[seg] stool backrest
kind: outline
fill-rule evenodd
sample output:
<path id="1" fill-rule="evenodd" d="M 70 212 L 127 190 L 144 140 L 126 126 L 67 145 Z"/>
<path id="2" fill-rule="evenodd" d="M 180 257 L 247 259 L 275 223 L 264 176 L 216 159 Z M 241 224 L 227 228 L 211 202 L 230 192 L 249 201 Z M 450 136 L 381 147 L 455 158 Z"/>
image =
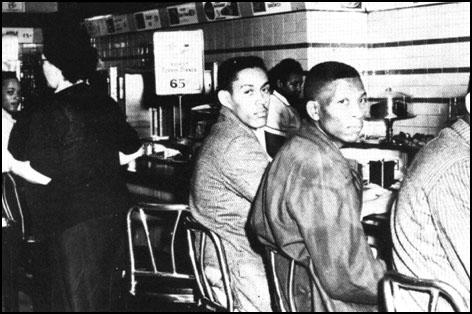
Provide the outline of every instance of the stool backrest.
<path id="1" fill-rule="evenodd" d="M 130 274 L 131 284 L 130 293 L 136 296 L 138 284 L 146 279 L 154 278 L 156 283 L 160 280 L 185 280 L 194 281 L 193 275 L 190 272 L 190 266 L 188 266 L 189 273 L 182 272 L 183 267 L 178 267 L 185 261 L 177 255 L 186 256 L 186 250 L 180 251 L 177 250 L 181 243 L 177 243 L 177 235 L 181 225 L 182 217 L 188 214 L 188 206 L 181 204 L 159 204 L 143 203 L 132 207 L 128 212 L 127 217 L 127 231 L 130 259 Z M 169 300 L 177 299 L 175 302 L 185 303 L 192 302 L 193 296 L 182 295 L 179 299 L 178 293 L 169 294 Z M 182 233 L 183 245 L 185 241 L 184 233 Z"/>
<path id="2" fill-rule="evenodd" d="M 453 287 L 447 283 L 437 280 L 429 280 L 410 277 L 396 272 L 388 271 L 381 281 L 381 287 L 383 294 L 385 310 L 389 312 L 396 312 L 398 308 L 399 303 L 404 302 L 400 295 L 401 290 L 404 290 L 412 292 L 420 292 L 427 293 L 429 296 L 428 304 L 424 308 L 428 307 L 428 312 L 438 312 L 438 300 L 443 299 L 449 303 L 456 312 L 469 312 L 467 304 L 463 296 Z"/>
<path id="3" fill-rule="evenodd" d="M 200 294 L 200 300 L 203 306 L 208 310 L 216 311 L 233 312 L 234 308 L 234 303 L 231 288 L 231 280 L 224 248 L 220 237 L 214 232 L 203 226 L 190 216 L 184 218 L 184 224 L 187 231 L 187 236 L 189 249 L 189 253 Z M 205 268 L 205 254 L 207 245 L 212 245 L 215 251 L 224 292 L 224 302 L 218 299 L 210 283 L 212 281 L 208 272 Z"/>
<path id="4" fill-rule="evenodd" d="M 21 204 L 16 181 L 13 175 L 9 173 L 2 173 L 2 217 L 4 217 L 10 222 L 17 224 L 21 227 L 21 231 L 23 239 L 26 237 L 25 225 L 25 221 L 22 204 Z"/>
<path id="5" fill-rule="evenodd" d="M 332 303 L 327 296 L 314 272 L 313 265 L 308 267 L 297 261 L 287 255 L 267 246 L 266 248 L 268 255 L 270 271 L 271 288 L 275 290 L 273 294 L 275 298 L 276 306 L 278 306 L 278 310 L 282 312 L 297 312 L 301 311 L 297 306 L 294 295 L 295 277 L 295 268 L 300 267 L 305 270 L 309 277 L 311 292 L 312 304 L 321 303 L 316 301 L 321 301 L 325 311 L 330 312 L 334 311 Z M 288 273 L 282 274 L 278 273 L 276 265 L 276 257 L 278 256 L 287 260 L 289 266 L 281 269 Z M 282 275 L 286 277 L 285 288 L 280 278 Z M 287 302 L 284 302 L 283 289 L 285 289 L 287 297 Z M 314 291 L 318 291 L 321 300 L 315 300 L 318 294 Z"/>

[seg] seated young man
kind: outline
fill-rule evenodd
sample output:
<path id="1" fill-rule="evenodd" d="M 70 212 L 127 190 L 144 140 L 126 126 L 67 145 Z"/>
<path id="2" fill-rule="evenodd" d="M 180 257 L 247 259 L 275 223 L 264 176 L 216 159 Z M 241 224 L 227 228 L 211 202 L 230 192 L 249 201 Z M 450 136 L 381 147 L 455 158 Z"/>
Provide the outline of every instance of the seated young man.
<path id="1" fill-rule="evenodd" d="M 268 285 L 262 257 L 252 248 L 245 228 L 252 202 L 269 159 L 265 149 L 263 128 L 266 123 L 270 89 L 265 67 L 261 58 L 251 57 L 242 57 L 227 60 L 220 66 L 218 80 L 219 91 L 218 98 L 222 106 L 218 120 L 205 140 L 195 166 L 194 174 L 191 182 L 189 202 L 192 214 L 197 221 L 220 236 L 223 242 L 228 262 L 236 311 L 271 311 Z M 214 275 L 211 285 L 215 286 L 216 294 L 220 296 L 222 287 L 219 285 L 216 255 L 211 256 L 211 246 L 207 246 L 206 272 Z"/>
<path id="2" fill-rule="evenodd" d="M 295 298 L 299 308 L 308 311 L 326 311 L 328 306 L 335 311 L 375 311 L 377 303 L 377 284 L 384 274 L 386 268 L 384 262 L 375 259 L 368 244 L 360 221 L 361 207 L 362 179 L 355 162 L 345 159 L 339 150 L 343 144 L 356 141 L 363 125 L 363 119 L 367 106 L 365 89 L 357 71 L 348 65 L 335 62 L 325 62 L 317 65 L 311 69 L 306 79 L 304 93 L 308 100 L 306 108 L 309 119 L 303 122 L 301 128 L 281 149 L 274 159 L 264 177 L 256 197 L 251 218 L 251 225 L 259 240 L 265 245 L 276 249 L 308 267 L 313 267 L 313 274 L 319 283 L 314 298 L 315 302 L 312 307 L 311 291 L 307 274 L 298 268 L 295 277 Z M 286 261 L 277 258 L 276 269 L 284 269 Z M 286 285 L 282 284 L 283 291 L 287 296 Z"/>

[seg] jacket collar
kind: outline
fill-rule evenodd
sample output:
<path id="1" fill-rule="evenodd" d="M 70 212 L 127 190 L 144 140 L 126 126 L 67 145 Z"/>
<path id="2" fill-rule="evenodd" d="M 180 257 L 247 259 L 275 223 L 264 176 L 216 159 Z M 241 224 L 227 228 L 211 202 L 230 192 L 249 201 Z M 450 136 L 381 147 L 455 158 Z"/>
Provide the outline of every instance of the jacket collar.
<path id="1" fill-rule="evenodd" d="M 226 121 L 231 124 L 235 126 L 239 127 L 244 130 L 245 130 L 246 133 L 250 134 L 255 137 L 254 130 L 241 121 L 232 110 L 224 106 L 222 106 L 220 112 L 219 122 L 220 121 Z"/>
<path id="2" fill-rule="evenodd" d="M 304 120 L 297 134 L 299 136 L 307 139 L 316 144 L 319 144 L 327 149 L 331 152 L 329 156 L 334 162 L 345 166 L 340 168 L 347 179 L 350 175 L 353 177 L 356 188 L 361 189 L 362 187 L 362 177 L 358 170 L 358 162 L 354 160 L 348 159 L 343 156 L 338 146 L 331 140 L 327 134 L 311 121 Z"/>
<path id="3" fill-rule="evenodd" d="M 6 111 L 6 110 L 2 108 L 2 120 L 5 119 L 10 122 L 15 123 L 15 121 L 10 113 Z"/>

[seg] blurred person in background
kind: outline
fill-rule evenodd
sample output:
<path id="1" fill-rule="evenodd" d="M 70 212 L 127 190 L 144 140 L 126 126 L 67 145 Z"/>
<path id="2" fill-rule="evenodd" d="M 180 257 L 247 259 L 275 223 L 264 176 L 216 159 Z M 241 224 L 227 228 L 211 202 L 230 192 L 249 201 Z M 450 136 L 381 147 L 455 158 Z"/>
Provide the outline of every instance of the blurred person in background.
<path id="1" fill-rule="evenodd" d="M 273 157 L 282 145 L 287 137 L 295 132 L 299 129 L 301 121 L 299 112 L 296 108 L 300 102 L 300 97 L 302 90 L 303 78 L 304 72 L 300 63 L 293 59 L 284 59 L 269 71 L 269 77 L 271 86 L 273 92 L 270 98 L 266 128 L 265 129 L 269 154 Z"/>
<path id="2" fill-rule="evenodd" d="M 2 173 L 10 171 L 24 178 L 32 183 L 43 184 L 43 185 L 49 183 L 50 179 L 32 168 L 30 165 L 29 161 L 22 161 L 15 159 L 9 149 L 10 135 L 14 126 L 16 121 L 13 117 L 19 110 L 21 103 L 21 88 L 20 83 L 16 76 L 15 72 L 2 72 Z"/>

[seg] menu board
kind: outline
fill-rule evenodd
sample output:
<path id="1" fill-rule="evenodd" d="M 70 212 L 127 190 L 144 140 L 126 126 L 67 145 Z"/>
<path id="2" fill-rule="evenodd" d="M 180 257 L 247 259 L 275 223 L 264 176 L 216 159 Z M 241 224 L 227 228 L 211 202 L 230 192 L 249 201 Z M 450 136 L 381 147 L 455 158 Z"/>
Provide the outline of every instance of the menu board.
<path id="1" fill-rule="evenodd" d="M 253 14 L 256 15 L 264 15 L 277 13 L 284 12 L 288 12 L 292 10 L 291 2 L 252 2 Z"/>
<path id="2" fill-rule="evenodd" d="M 22 13 L 26 12 L 25 7 L 25 2 L 2 2 L 2 13 Z"/>
<path id="3" fill-rule="evenodd" d="M 203 8 L 206 20 L 209 21 L 221 20 L 232 19 L 241 17 L 240 12 L 238 5 L 238 2 L 203 2 Z"/>
<path id="4" fill-rule="evenodd" d="M 154 9 L 154 10 L 145 11 L 141 12 L 138 12 L 134 14 L 136 29 L 139 30 L 145 30 L 152 29 L 161 28 L 161 22 L 158 9 Z"/>
<path id="5" fill-rule="evenodd" d="M 172 6 L 167 8 L 169 19 L 170 26 L 176 26 L 199 23 L 198 22 L 196 7 L 196 3 L 195 2 L 191 3 L 188 3 L 176 6 Z"/>
<path id="6" fill-rule="evenodd" d="M 203 30 L 185 31 L 155 32 L 153 37 L 154 49 L 156 95 L 169 95 L 198 94 L 202 92 L 203 88 L 204 58 L 204 49 Z"/>

